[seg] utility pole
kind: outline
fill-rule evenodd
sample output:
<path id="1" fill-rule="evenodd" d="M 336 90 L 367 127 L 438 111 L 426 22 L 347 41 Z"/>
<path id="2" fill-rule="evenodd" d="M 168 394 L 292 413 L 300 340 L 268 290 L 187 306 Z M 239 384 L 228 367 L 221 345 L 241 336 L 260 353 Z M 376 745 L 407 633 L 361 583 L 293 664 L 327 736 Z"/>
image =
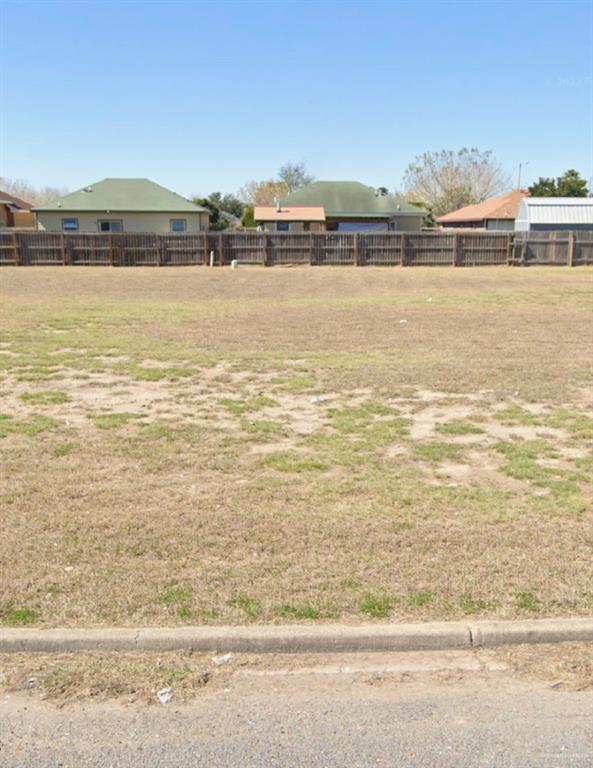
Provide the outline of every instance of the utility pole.
<path id="1" fill-rule="evenodd" d="M 518 166 L 518 189 L 521 189 L 521 178 L 522 166 L 529 164 L 529 161 L 521 161 Z"/>

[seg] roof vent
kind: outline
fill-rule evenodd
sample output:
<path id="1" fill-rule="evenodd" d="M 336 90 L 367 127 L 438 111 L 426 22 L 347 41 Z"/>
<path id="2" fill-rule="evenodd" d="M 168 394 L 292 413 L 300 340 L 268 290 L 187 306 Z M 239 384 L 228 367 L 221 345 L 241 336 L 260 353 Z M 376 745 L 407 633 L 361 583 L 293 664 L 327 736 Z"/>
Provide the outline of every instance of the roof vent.
<path id="1" fill-rule="evenodd" d="M 276 210 L 277 212 L 281 212 L 282 211 L 281 204 L 280 200 L 278 199 L 275 200 L 276 206 Z"/>
<path id="2" fill-rule="evenodd" d="M 84 192 L 88 193 L 93 192 L 93 188 L 90 186 L 86 186 L 88 187 L 83 188 L 83 192 Z"/>

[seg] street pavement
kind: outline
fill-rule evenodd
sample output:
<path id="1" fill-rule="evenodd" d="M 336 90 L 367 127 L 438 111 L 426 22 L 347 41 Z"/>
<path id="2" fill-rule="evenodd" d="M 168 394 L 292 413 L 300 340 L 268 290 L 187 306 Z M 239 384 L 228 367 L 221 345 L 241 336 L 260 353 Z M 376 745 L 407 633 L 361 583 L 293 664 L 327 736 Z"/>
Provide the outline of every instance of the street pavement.
<path id="1" fill-rule="evenodd" d="M 177 768 L 183 766 L 215 768 L 366 768 L 372 766 L 455 768 L 591 768 L 593 764 L 593 691 L 567 691 L 541 681 L 529 681 L 501 671 L 475 672 L 468 668 L 438 670 L 438 664 L 427 674 L 390 669 L 387 661 L 383 668 L 375 666 L 353 672 L 335 667 L 313 670 L 238 671 L 227 687 L 205 692 L 190 703 L 153 704 L 89 703 L 62 706 L 8 693 L 0 700 L 0 767 L 7 768 Z"/>

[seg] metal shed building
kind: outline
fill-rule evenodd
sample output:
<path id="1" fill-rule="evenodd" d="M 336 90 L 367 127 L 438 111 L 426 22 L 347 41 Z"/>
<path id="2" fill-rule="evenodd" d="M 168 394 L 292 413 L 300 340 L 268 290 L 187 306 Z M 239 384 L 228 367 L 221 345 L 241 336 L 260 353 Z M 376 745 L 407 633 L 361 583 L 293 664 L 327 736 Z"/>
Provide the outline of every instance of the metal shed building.
<path id="1" fill-rule="evenodd" d="M 519 204 L 515 221 L 515 231 L 547 231 L 556 230 L 593 231 L 593 198 L 547 197 L 525 197 Z"/>

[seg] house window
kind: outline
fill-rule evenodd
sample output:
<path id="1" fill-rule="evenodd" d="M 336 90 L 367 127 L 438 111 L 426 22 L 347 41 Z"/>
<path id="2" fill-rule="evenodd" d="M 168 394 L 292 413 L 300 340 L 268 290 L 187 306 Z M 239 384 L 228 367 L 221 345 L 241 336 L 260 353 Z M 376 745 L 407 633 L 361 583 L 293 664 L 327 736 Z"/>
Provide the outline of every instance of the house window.
<path id="1" fill-rule="evenodd" d="M 170 219 L 170 232 L 187 232 L 187 219 Z"/>
<path id="2" fill-rule="evenodd" d="M 122 220 L 98 220 L 98 232 L 123 232 L 123 224 Z"/>
<path id="3" fill-rule="evenodd" d="M 77 231 L 79 227 L 78 220 L 77 218 L 62 218 L 62 229 L 65 231 Z"/>
<path id="4" fill-rule="evenodd" d="M 288 222 L 277 222 L 276 225 L 276 231 L 279 232 L 289 232 L 290 230 L 290 223 Z"/>

